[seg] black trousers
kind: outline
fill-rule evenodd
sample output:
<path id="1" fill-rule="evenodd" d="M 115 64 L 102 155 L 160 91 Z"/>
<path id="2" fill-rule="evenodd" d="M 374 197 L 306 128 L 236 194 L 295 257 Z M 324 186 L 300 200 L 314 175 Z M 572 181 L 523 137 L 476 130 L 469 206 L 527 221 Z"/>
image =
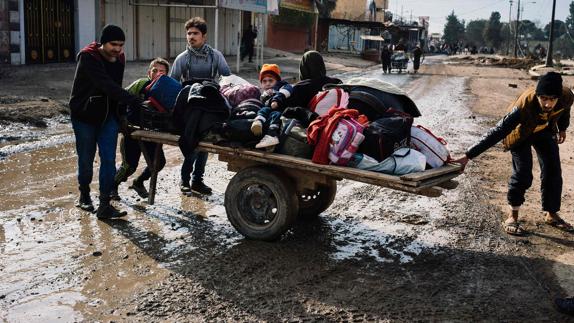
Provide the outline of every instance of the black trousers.
<path id="1" fill-rule="evenodd" d="M 519 206 L 523 204 L 525 200 L 525 192 L 531 186 L 533 178 L 532 171 L 533 162 L 531 146 L 535 149 L 540 167 L 542 209 L 548 212 L 559 212 L 561 204 L 562 184 L 561 166 L 558 145 L 556 141 L 555 136 L 550 130 L 546 129 L 530 136 L 528 140 L 511 150 L 512 158 L 512 166 L 513 172 L 508 185 L 508 193 L 507 197 L 508 201 L 511 206 Z"/>
<path id="2" fill-rule="evenodd" d="M 135 172 L 138 166 L 140 157 L 141 157 L 142 153 L 140 146 L 137 140 L 125 136 L 121 138 L 120 147 L 122 158 L 122 163 L 116 174 L 114 181 L 116 186 L 125 181 Z M 157 144 L 149 142 L 144 142 L 143 144 L 153 161 L 155 151 Z M 151 170 L 149 166 L 147 166 L 142 173 L 137 179 L 142 182 L 151 178 Z M 162 149 L 159 156 L 158 173 L 165 166 L 166 162 L 165 156 Z"/>

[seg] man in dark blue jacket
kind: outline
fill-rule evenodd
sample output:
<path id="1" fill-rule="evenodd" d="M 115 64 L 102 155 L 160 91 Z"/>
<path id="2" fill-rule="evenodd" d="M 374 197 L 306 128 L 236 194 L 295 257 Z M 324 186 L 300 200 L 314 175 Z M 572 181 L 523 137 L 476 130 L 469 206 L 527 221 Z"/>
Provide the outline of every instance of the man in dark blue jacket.
<path id="1" fill-rule="evenodd" d="M 76 206 L 84 210 L 90 211 L 94 210 L 90 195 L 90 185 L 93 175 L 93 164 L 97 147 L 99 151 L 100 161 L 99 180 L 100 202 L 97 212 L 97 218 L 106 219 L 124 216 L 127 212 L 120 212 L 110 204 L 110 194 L 112 190 L 114 181 L 116 148 L 119 128 L 119 115 L 118 102 L 129 105 L 141 103 L 141 99 L 129 93 L 122 88 L 125 60 L 123 53 L 123 47 L 125 40 L 125 34 L 119 26 L 107 25 L 102 29 L 100 43 L 93 42 L 80 51 L 69 105 L 71 110 L 71 119 L 76 141 L 76 149 L 78 156 L 78 177 L 80 196 Z"/>

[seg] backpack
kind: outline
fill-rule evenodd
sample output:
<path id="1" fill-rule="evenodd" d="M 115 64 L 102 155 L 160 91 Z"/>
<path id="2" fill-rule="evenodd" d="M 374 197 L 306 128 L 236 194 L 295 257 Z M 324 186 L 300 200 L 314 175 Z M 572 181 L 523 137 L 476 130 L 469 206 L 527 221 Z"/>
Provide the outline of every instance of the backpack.
<path id="1" fill-rule="evenodd" d="M 308 105 L 309 109 L 314 112 L 320 115 L 318 116 L 323 116 L 327 114 L 329 109 L 333 106 L 343 107 L 346 108 L 349 102 L 349 94 L 345 91 L 338 87 L 336 87 L 331 89 L 319 92 L 312 98 Z"/>
<path id="2" fill-rule="evenodd" d="M 446 147 L 447 143 L 443 138 L 435 136 L 431 131 L 420 125 L 411 127 L 411 147 L 425 155 L 427 159 L 427 164 L 432 168 L 434 168 L 442 166 L 451 159 L 450 153 Z"/>
<path id="3" fill-rule="evenodd" d="M 221 88 L 221 92 L 228 100 L 232 107 L 236 107 L 238 105 L 242 102 L 248 99 L 259 99 L 261 94 L 260 90 L 257 86 L 250 84 L 236 84 L 238 85 L 228 84 L 230 85 L 225 85 Z"/>
<path id="4" fill-rule="evenodd" d="M 410 136 L 413 119 L 410 115 L 390 109 L 383 117 L 369 123 L 364 132 L 365 139 L 360 147 L 359 152 L 374 158 L 380 162 L 387 158 L 397 149 L 410 146 Z"/>
<path id="5" fill-rule="evenodd" d="M 306 129 L 302 126 L 301 122 L 296 119 L 292 119 L 281 117 L 282 125 L 282 130 L 279 138 L 280 142 L 275 151 L 278 153 L 303 158 L 308 159 L 312 158 L 314 147 L 308 144 L 307 140 Z"/>
<path id="6" fill-rule="evenodd" d="M 329 153 L 328 157 L 332 164 L 344 166 L 348 163 L 352 156 L 357 151 L 359 146 L 364 139 L 365 138 L 363 134 L 364 127 L 357 120 L 344 118 L 340 119 L 335 130 L 332 134 L 329 144 Z"/>
<path id="7" fill-rule="evenodd" d="M 158 111 L 164 113 L 173 110 L 178 95 L 182 88 L 182 85 L 176 80 L 166 75 L 162 75 L 155 78 L 145 89 L 145 94 L 148 98 L 152 106 Z"/>

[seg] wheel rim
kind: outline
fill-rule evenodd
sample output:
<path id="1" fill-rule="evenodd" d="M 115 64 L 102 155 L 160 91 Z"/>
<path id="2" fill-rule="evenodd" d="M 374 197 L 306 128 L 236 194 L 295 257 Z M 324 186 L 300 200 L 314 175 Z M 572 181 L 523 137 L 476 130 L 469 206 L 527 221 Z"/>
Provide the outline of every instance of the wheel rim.
<path id="1" fill-rule="evenodd" d="M 238 203 L 238 207 L 241 215 L 249 224 L 259 226 L 265 226 L 270 224 L 276 217 L 278 212 L 277 201 L 273 193 L 266 185 L 260 184 L 252 184 L 244 187 L 239 194 Z"/>

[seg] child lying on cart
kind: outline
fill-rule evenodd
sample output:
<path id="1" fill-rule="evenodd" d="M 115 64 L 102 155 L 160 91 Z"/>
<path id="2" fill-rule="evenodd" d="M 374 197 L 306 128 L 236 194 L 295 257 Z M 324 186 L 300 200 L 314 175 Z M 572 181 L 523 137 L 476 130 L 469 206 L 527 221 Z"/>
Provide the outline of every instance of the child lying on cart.
<path id="1" fill-rule="evenodd" d="M 259 75 L 260 84 L 262 92 L 261 100 L 265 106 L 259 111 L 257 116 L 251 126 L 251 130 L 255 135 L 259 136 L 263 133 L 263 129 L 267 129 L 267 131 L 262 139 L 255 147 L 260 148 L 270 147 L 279 144 L 279 136 L 281 124 L 280 118 L 285 107 L 285 100 L 290 97 L 293 91 L 293 87 L 285 81 L 281 80 L 279 65 L 273 64 L 264 64 Z"/>

